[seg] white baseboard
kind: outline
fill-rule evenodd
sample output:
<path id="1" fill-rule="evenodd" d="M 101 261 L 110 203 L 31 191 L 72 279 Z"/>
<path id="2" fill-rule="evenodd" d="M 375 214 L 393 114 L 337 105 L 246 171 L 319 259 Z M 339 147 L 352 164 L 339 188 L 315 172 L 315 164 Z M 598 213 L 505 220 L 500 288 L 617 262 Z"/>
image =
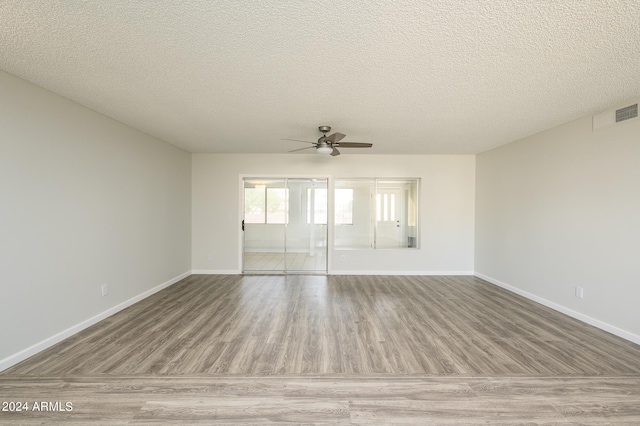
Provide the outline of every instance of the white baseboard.
<path id="1" fill-rule="evenodd" d="M 409 276 L 430 275 L 474 275 L 474 271 L 381 271 L 359 270 L 356 271 L 352 270 L 333 270 L 328 271 L 327 275 L 405 275 Z M 242 270 L 192 270 L 191 274 L 212 275 L 238 275 L 242 274 Z M 304 271 L 295 271 L 296 274 L 304 273 Z M 309 271 L 310 274 L 318 273 L 314 271 Z M 267 271 L 256 271 L 257 273 L 264 272 L 269 272 Z"/>
<path id="2" fill-rule="evenodd" d="M 372 275 L 405 276 L 430 276 L 450 275 L 454 276 L 467 275 L 474 275 L 474 271 L 383 271 L 385 270 L 379 271 L 362 270 L 358 271 L 350 270 L 331 270 L 328 275 Z"/>
<path id="3" fill-rule="evenodd" d="M 637 344 L 640 344 L 640 336 L 625 330 L 566 307 L 538 296 L 488 276 L 481 273 L 475 272 L 475 276 L 495 285 L 548 307 L 559 312 L 598 328 L 607 332 Z"/>
<path id="4" fill-rule="evenodd" d="M 242 270 L 193 270 L 192 269 L 191 274 L 198 275 L 238 275 L 242 274 Z"/>
<path id="5" fill-rule="evenodd" d="M 166 288 L 191 275 L 191 270 L 176 277 L 119 304 L 105 311 L 79 323 L 14 354 L 0 360 L 0 372 L 34 355 L 91 326 L 128 307 Z"/>

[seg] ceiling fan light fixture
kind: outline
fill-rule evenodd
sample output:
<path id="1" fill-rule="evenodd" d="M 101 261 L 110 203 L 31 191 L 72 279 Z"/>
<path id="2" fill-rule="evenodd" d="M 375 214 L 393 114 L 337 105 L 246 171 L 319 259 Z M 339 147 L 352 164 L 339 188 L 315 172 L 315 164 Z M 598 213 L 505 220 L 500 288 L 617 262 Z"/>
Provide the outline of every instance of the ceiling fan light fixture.
<path id="1" fill-rule="evenodd" d="M 307 143 L 312 145 L 307 147 L 288 151 L 291 152 L 296 152 L 315 148 L 317 154 L 323 155 L 338 156 L 341 154 L 338 148 L 368 148 L 372 147 L 372 143 L 352 142 L 341 142 L 347 135 L 337 132 L 336 132 L 328 136 L 326 134 L 331 130 L 331 126 L 319 126 L 319 131 L 324 134 L 315 142 L 304 140 L 282 138 L 282 140 Z"/>
<path id="2" fill-rule="evenodd" d="M 332 153 L 333 149 L 332 147 L 326 145 L 324 146 L 319 146 L 316 148 L 316 152 L 317 154 L 328 155 Z"/>

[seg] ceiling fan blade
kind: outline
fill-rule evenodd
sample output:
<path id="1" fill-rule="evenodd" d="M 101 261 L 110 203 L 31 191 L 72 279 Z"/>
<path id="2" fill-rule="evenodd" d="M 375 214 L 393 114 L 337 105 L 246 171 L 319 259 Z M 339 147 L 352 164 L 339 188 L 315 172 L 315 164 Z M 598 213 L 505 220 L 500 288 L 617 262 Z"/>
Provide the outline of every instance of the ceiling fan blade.
<path id="1" fill-rule="evenodd" d="M 342 148 L 367 148 L 372 147 L 372 143 L 348 142 L 344 142 L 342 143 L 337 143 L 337 147 L 338 146 Z"/>
<path id="2" fill-rule="evenodd" d="M 307 147 L 293 150 L 287 152 L 295 152 L 303 150 L 311 149 L 312 148 L 316 148 L 313 146 L 309 146 L 311 147 Z"/>
<path id="3" fill-rule="evenodd" d="M 280 139 L 283 140 L 290 141 L 301 142 L 313 144 L 316 144 L 316 142 L 307 141 L 291 139 L 283 138 Z"/>
<path id="4" fill-rule="evenodd" d="M 337 148 L 333 147 L 333 149 L 331 153 L 330 154 L 331 156 L 335 156 L 340 155 L 340 153 Z"/>
<path id="5" fill-rule="evenodd" d="M 336 143 L 343 139 L 346 135 L 342 134 L 343 133 L 336 132 L 327 137 L 326 136 L 326 140 L 332 143 Z"/>

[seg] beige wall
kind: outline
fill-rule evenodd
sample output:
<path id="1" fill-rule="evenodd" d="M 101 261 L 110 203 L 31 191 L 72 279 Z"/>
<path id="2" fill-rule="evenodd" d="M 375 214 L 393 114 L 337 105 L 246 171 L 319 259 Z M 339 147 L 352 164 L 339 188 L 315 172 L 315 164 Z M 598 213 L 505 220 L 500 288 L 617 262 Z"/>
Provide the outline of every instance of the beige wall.
<path id="1" fill-rule="evenodd" d="M 473 273 L 475 156 L 383 156 L 348 153 L 338 157 L 322 156 L 315 154 L 252 155 L 216 154 L 193 154 L 193 227 L 192 270 L 200 272 L 239 272 L 241 267 L 241 187 L 240 176 L 323 177 L 336 178 L 361 177 L 421 177 L 420 208 L 421 248 L 417 250 L 368 250 L 330 251 L 330 273 Z M 210 253 L 213 260 L 207 260 Z"/>
<path id="2" fill-rule="evenodd" d="M 640 269 L 638 265 L 640 257 L 640 120 L 620 124 L 614 127 L 595 132 L 591 131 L 591 117 L 586 117 L 479 155 L 477 161 L 475 268 L 478 274 L 576 317 L 640 343 Z M 575 286 L 584 287 L 584 299 L 575 298 Z"/>
<path id="3" fill-rule="evenodd" d="M 191 225 L 191 155 L 185 152 L 3 72 L 0 72 L 0 325 L 0 370 L 85 325 L 106 312 L 112 312 L 126 302 L 190 271 Z M 103 297 L 99 288 L 107 282 L 110 294 Z"/>

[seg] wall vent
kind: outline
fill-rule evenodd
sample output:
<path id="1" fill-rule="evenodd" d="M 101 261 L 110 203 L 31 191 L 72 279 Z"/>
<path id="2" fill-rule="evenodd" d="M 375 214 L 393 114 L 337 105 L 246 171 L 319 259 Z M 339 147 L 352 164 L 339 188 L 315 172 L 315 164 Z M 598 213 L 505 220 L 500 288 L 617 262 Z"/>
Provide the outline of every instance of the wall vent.
<path id="1" fill-rule="evenodd" d="M 638 104 L 636 104 L 616 110 L 616 120 L 615 118 L 616 123 L 638 117 Z"/>
<path id="2" fill-rule="evenodd" d="M 638 118 L 638 102 L 635 102 L 619 108 L 606 111 L 593 116 L 592 121 L 593 131 L 604 129 L 621 123 L 626 121 L 633 120 Z"/>

